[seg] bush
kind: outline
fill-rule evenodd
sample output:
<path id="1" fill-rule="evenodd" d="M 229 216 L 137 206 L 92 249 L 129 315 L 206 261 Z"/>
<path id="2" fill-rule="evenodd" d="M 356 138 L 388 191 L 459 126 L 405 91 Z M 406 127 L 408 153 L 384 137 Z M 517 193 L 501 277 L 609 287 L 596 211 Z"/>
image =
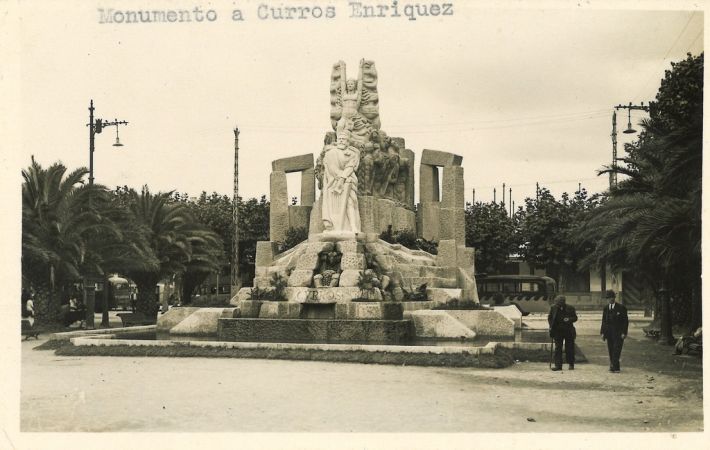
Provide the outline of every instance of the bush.
<path id="1" fill-rule="evenodd" d="M 291 227 L 287 230 L 284 242 L 280 244 L 280 248 L 281 252 L 288 250 L 296 246 L 302 242 L 308 239 L 308 231 L 303 227 Z"/>
<path id="2" fill-rule="evenodd" d="M 462 300 L 456 298 L 448 300 L 445 305 L 439 305 L 432 308 L 434 310 L 490 310 L 491 308 L 484 307 L 479 304 L 474 302 L 470 300 Z"/>
<path id="3" fill-rule="evenodd" d="M 416 232 L 409 230 L 402 230 L 394 232 L 392 230 L 392 226 L 390 225 L 387 230 L 380 234 L 380 239 L 391 244 L 399 244 L 411 250 L 422 250 L 435 255 L 438 253 L 438 246 L 437 242 L 431 241 L 417 237 Z"/>
<path id="4" fill-rule="evenodd" d="M 253 287 L 250 291 L 249 296 L 249 300 L 283 301 L 286 301 L 285 290 L 287 286 L 287 282 L 286 278 L 278 273 L 273 273 L 270 282 L 270 288 L 265 288 Z"/>

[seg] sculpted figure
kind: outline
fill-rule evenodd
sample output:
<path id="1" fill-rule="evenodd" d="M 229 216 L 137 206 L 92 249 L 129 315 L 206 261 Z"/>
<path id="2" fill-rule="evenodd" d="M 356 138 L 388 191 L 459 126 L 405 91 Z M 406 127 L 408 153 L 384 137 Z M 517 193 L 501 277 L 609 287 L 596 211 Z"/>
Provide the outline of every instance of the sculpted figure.
<path id="1" fill-rule="evenodd" d="M 370 141 L 363 146 L 363 151 L 361 155 L 360 167 L 358 169 L 359 191 L 359 195 L 373 195 L 372 188 L 374 162 L 373 153 L 375 147 Z"/>
<path id="2" fill-rule="evenodd" d="M 408 158 L 400 157 L 399 171 L 396 182 L 395 187 L 395 199 L 399 202 L 403 204 L 407 203 L 406 193 L 407 185 L 409 178 L 409 165 L 410 163 Z"/>
<path id="3" fill-rule="evenodd" d="M 337 144 L 329 146 L 326 150 L 322 162 L 323 167 L 322 198 L 322 218 L 325 232 L 360 232 L 360 220 L 357 196 L 358 182 L 356 173 L 360 162 L 360 153 L 358 149 L 348 144 L 349 131 L 346 129 L 337 136 Z"/>
<path id="4" fill-rule="evenodd" d="M 380 196 L 396 200 L 394 191 L 399 172 L 400 162 L 399 150 L 395 143 L 388 139 L 386 150 L 386 161 L 384 165 L 382 183 L 379 191 Z"/>
<path id="5" fill-rule="evenodd" d="M 331 97 L 331 119 L 333 128 L 338 134 L 342 132 L 348 122 L 352 123 L 351 137 L 352 141 L 363 144 L 367 141 L 372 130 L 380 129 L 377 87 L 377 74 L 372 61 L 360 60 L 359 75 L 357 79 L 346 79 L 346 64 L 341 60 L 333 66 L 330 91 Z"/>
<path id="6" fill-rule="evenodd" d="M 324 141 L 324 145 L 322 150 L 319 156 L 316 161 L 315 165 L 314 174 L 317 181 L 317 185 L 319 190 L 323 190 L 323 159 L 327 149 L 333 144 L 333 139 L 331 134 L 326 134 Z"/>
<path id="7" fill-rule="evenodd" d="M 316 288 L 325 287 L 337 287 L 339 283 L 339 279 L 341 271 L 340 266 L 341 255 L 337 252 L 331 251 L 329 252 L 321 252 L 319 260 L 320 260 L 318 269 L 319 273 L 314 276 L 314 285 Z"/>

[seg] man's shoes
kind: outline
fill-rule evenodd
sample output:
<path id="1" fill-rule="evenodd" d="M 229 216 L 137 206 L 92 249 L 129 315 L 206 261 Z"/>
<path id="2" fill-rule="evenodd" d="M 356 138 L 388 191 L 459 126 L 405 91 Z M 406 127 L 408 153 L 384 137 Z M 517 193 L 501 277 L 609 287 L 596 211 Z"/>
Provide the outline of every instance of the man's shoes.
<path id="1" fill-rule="evenodd" d="M 554 366 L 556 367 L 552 367 L 551 370 L 554 371 L 561 371 L 562 369 L 562 367 Z"/>
<path id="2" fill-rule="evenodd" d="M 574 364 L 569 364 L 569 370 L 573 370 L 575 369 Z"/>
<path id="3" fill-rule="evenodd" d="M 616 373 L 620 373 L 620 369 L 618 368 L 614 368 L 609 370 L 611 371 L 609 372 Z"/>

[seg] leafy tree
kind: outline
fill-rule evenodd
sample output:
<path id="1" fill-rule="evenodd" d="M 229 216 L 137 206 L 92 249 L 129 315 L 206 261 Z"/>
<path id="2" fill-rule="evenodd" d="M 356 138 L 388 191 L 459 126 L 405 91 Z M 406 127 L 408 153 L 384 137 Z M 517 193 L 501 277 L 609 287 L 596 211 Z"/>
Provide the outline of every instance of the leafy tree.
<path id="1" fill-rule="evenodd" d="M 234 235 L 233 224 L 233 204 L 232 197 L 214 192 L 208 195 L 204 190 L 197 199 L 191 200 L 186 193 L 175 193 L 170 197 L 170 201 L 185 204 L 196 218 L 219 236 L 223 244 L 223 255 L 220 261 L 220 270 L 222 274 L 228 274 L 231 263 L 232 244 Z M 269 203 L 263 195 L 260 199 L 253 198 L 246 200 L 238 197 L 239 217 L 239 271 L 241 279 L 253 280 L 255 268 L 256 241 L 269 240 Z M 197 286 L 204 282 L 208 274 L 203 272 L 192 272 L 188 270 L 183 276 L 182 282 L 183 302 L 189 302 L 189 297 Z"/>
<path id="2" fill-rule="evenodd" d="M 83 185 L 83 177 L 89 172 L 83 167 L 70 172 L 62 163 L 55 163 L 45 170 L 33 157 L 30 167 L 22 171 L 24 181 L 22 189 L 23 204 L 22 253 L 22 276 L 38 290 L 36 306 L 38 318 L 45 321 L 60 322 L 60 295 L 68 295 L 73 283 L 78 282 L 86 275 L 102 275 L 128 261 L 140 261 L 147 265 L 157 263 L 141 252 L 141 240 L 134 236 L 130 225 L 130 217 L 123 209 L 115 208 L 106 189 L 99 185 Z"/>
<path id="3" fill-rule="evenodd" d="M 591 242 L 585 236 L 581 229 L 587 214 L 598 206 L 602 199 L 597 195 L 589 197 L 585 189 L 578 191 L 571 197 L 565 191 L 558 202 L 547 188 L 541 187 L 535 199 L 529 197 L 525 201 L 525 206 L 516 213 L 521 243 L 520 252 L 524 259 L 532 266 L 544 266 L 548 274 L 557 279 L 560 290 L 564 290 L 565 276 L 578 270 L 580 262 L 591 249 Z"/>
<path id="4" fill-rule="evenodd" d="M 218 236 L 198 221 L 185 203 L 171 201 L 171 192 L 152 194 L 145 185 L 140 194 L 133 190 L 128 191 L 125 201 L 138 222 L 146 232 L 149 249 L 160 263 L 152 270 L 141 264 L 126 268 L 126 273 L 138 286 L 137 311 L 151 317 L 155 315 L 156 309 L 155 287 L 159 281 L 170 278 L 188 271 L 213 271 L 218 270 L 222 244 Z"/>
<path id="5" fill-rule="evenodd" d="M 87 172 L 83 167 L 70 172 L 62 163 L 55 163 L 45 170 L 33 157 L 30 167 L 22 171 L 24 181 L 22 189 L 22 276 L 31 283 L 37 294 L 35 305 L 38 320 L 59 322 L 59 286 L 81 277 L 81 267 L 85 250 L 85 237 L 89 228 L 95 224 L 94 216 L 88 208 L 88 189 L 81 186 L 82 179 Z"/>
<path id="6" fill-rule="evenodd" d="M 518 249 L 516 228 L 514 219 L 509 216 L 505 206 L 501 203 L 487 203 L 477 202 L 472 205 L 467 203 L 465 211 L 466 237 L 466 245 L 476 249 L 475 257 L 476 271 L 482 273 L 500 273 L 510 255 L 516 253 Z"/>
<path id="7" fill-rule="evenodd" d="M 617 186 L 610 190 L 608 200 L 592 214 L 583 229 L 597 245 L 585 261 L 586 265 L 598 265 L 605 261 L 617 267 L 635 270 L 641 273 L 658 292 L 662 287 L 671 291 L 675 312 L 686 309 L 688 313 L 675 316 L 679 321 L 697 326 L 701 319 L 701 245 L 702 140 L 703 72 L 704 54 L 694 57 L 689 54 L 685 60 L 672 64 L 672 69 L 667 71 L 655 99 L 650 105 L 650 118 L 643 122 L 638 141 L 626 146 L 625 166 L 606 167 L 600 174 L 614 172 L 622 176 Z M 669 315 L 662 315 L 664 337 L 671 339 Z"/>

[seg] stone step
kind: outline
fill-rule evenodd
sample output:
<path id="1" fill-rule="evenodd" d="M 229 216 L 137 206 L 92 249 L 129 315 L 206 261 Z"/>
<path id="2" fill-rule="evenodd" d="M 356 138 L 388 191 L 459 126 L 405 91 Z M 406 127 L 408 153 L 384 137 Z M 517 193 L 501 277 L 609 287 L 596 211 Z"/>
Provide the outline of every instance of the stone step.
<path id="1" fill-rule="evenodd" d="M 457 278 L 429 277 L 403 277 L 402 282 L 402 286 L 407 290 L 411 289 L 415 290 L 424 283 L 427 283 L 427 288 L 456 288 L 458 284 Z"/>
<path id="2" fill-rule="evenodd" d="M 458 274 L 458 269 L 455 267 L 424 266 L 423 266 L 420 266 L 420 271 L 419 276 L 424 277 L 431 277 L 452 278 L 456 279 Z"/>

